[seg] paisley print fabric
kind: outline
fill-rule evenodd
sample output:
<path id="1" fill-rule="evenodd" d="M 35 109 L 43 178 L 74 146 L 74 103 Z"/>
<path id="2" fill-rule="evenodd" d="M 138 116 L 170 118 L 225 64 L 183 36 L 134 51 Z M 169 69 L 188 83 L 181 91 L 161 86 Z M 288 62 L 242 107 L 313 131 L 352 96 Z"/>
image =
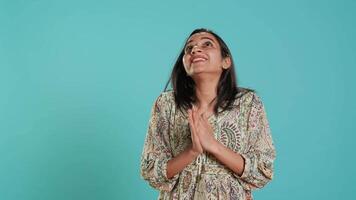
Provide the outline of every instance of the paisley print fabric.
<path id="1" fill-rule="evenodd" d="M 238 153 L 245 159 L 244 173 L 240 176 L 236 174 L 221 163 L 213 156 L 208 153 L 204 153 L 200 155 L 182 171 L 168 180 L 166 173 L 167 162 L 190 146 L 191 142 L 190 132 L 186 110 L 181 111 L 177 109 L 174 101 L 173 91 L 166 91 L 159 95 L 154 104 L 151 111 L 151 116 L 142 154 L 141 161 L 141 175 L 151 186 L 159 191 L 159 200 L 233 200 L 252 199 L 251 190 L 264 187 L 273 177 L 273 164 L 275 157 L 275 150 L 272 139 L 269 125 L 263 104 L 260 97 L 254 92 L 241 88 L 233 105 L 233 109 L 219 113 L 219 115 L 213 115 L 208 119 L 214 129 L 214 137 L 225 146 Z"/>

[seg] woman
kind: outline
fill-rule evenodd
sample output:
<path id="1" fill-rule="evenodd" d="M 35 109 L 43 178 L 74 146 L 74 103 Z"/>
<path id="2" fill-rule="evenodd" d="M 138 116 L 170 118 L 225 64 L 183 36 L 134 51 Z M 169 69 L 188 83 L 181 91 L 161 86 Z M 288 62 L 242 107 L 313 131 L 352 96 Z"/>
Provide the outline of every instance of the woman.
<path id="1" fill-rule="evenodd" d="M 265 110 L 260 97 L 253 90 L 237 87 L 233 60 L 230 52 L 226 44 L 218 35 L 207 29 L 196 29 L 189 36 L 175 64 L 169 81 L 166 86 L 171 82 L 173 90 L 166 90 L 158 96 L 153 106 L 147 134 L 141 160 L 141 175 L 153 187 L 160 191 L 158 199 L 170 200 L 175 199 L 192 199 L 196 200 L 217 199 L 252 199 L 251 190 L 265 186 L 273 177 L 273 164 L 275 157 L 275 151 Z"/>

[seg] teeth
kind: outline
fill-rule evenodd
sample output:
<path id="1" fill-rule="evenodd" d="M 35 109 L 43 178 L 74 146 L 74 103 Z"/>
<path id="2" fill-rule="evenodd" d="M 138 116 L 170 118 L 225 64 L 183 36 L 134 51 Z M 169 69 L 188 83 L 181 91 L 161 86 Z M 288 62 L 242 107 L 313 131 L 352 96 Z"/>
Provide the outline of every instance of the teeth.
<path id="1" fill-rule="evenodd" d="M 207 60 L 203 58 L 195 58 L 195 60 L 194 58 L 192 62 L 203 61 Z"/>

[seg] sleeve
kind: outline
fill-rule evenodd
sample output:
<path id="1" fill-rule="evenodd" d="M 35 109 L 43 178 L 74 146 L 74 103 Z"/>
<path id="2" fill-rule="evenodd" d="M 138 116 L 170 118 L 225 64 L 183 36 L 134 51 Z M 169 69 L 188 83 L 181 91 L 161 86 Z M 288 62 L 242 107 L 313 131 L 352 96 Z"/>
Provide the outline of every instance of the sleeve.
<path id="1" fill-rule="evenodd" d="M 270 129 L 263 103 L 262 102 L 260 97 L 254 93 L 250 105 L 250 110 L 248 115 L 247 124 L 248 144 L 241 154 L 245 161 L 244 170 L 241 176 L 235 175 L 239 178 L 242 185 L 246 190 L 250 190 L 264 187 L 267 183 L 273 179 L 273 164 L 276 155 L 275 150 L 273 143 Z"/>
<path id="2" fill-rule="evenodd" d="M 156 100 L 151 110 L 151 115 L 150 119 L 147 133 L 141 158 L 141 175 L 152 187 L 161 191 L 171 191 L 174 187 L 180 174 L 177 174 L 173 177 L 168 180 L 166 172 L 167 167 L 167 163 L 172 157 L 169 138 L 169 115 L 170 113 L 169 104 L 166 97 L 161 94 Z"/>

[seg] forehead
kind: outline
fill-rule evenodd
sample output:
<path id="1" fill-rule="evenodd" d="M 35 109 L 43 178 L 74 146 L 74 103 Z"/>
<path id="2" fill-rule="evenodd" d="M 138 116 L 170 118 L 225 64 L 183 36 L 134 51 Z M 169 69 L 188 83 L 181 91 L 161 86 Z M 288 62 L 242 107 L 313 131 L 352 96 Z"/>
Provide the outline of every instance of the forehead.
<path id="1" fill-rule="evenodd" d="M 201 33 L 196 33 L 189 37 L 187 41 L 187 44 L 194 41 L 198 41 L 202 39 L 210 39 L 217 43 L 218 43 L 215 37 L 210 33 L 204 32 L 199 32 Z"/>

